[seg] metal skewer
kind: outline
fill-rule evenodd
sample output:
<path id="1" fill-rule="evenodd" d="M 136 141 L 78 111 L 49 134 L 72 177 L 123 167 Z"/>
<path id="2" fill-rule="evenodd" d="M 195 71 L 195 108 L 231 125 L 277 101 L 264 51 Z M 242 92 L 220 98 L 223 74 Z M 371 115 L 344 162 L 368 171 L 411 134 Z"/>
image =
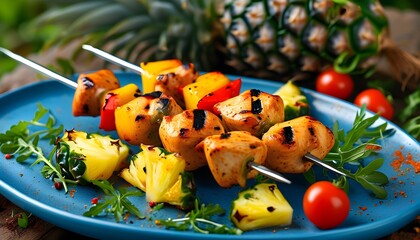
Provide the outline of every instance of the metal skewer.
<path id="1" fill-rule="evenodd" d="M 6 55 L 17 61 L 26 65 L 43 74 L 47 76 L 57 80 L 62 83 L 74 89 L 78 88 L 77 87 L 77 83 L 52 71 L 28 59 L 14 53 L 4 48 L 0 47 L 0 51 L 4 53 Z"/>
<path id="2" fill-rule="evenodd" d="M 121 59 L 114 56 L 102 50 L 96 48 L 90 45 L 83 45 L 83 49 L 87 50 L 91 52 L 105 60 L 109 61 L 120 66 L 128 68 L 132 70 L 141 74 L 145 71 L 144 70 L 137 66 L 133 64 Z M 344 173 L 325 163 L 321 160 L 315 156 L 309 153 L 304 156 L 304 157 L 307 161 L 311 161 L 311 162 L 334 172 L 340 174 L 344 176 L 348 175 Z M 253 163 L 254 166 L 249 166 L 251 167 L 263 174 L 263 171 L 267 171 L 267 169 L 273 173 L 271 174 L 279 174 L 267 168 L 263 169 L 262 168 L 258 169 L 256 169 L 256 163 Z M 274 178 L 271 179 L 275 179 L 275 176 Z M 282 175 L 281 178 L 283 178 Z"/>
<path id="3" fill-rule="evenodd" d="M 344 176 L 347 176 L 347 174 L 329 165 L 321 160 L 315 156 L 309 153 L 308 152 L 305 156 L 304 154 L 304 159 L 312 162 L 322 167 L 334 172 Z"/>
<path id="4" fill-rule="evenodd" d="M 77 87 L 77 83 L 54 72 L 30 60 L 16 54 L 6 49 L 0 47 L 0 51 L 15 60 L 26 65 L 47 76 L 59 81 L 60 82 L 75 89 Z M 256 163 L 250 162 L 248 166 L 256 170 L 262 174 L 273 179 L 274 180 L 283 182 L 291 184 L 291 181 L 285 178 L 280 174 L 265 167 Z M 129 66 L 135 66 L 135 68 L 129 68 L 136 71 L 140 73 L 143 71 L 141 68 L 130 63 L 122 65 L 126 67 Z M 96 49 L 99 51 L 94 51 L 98 54 L 103 54 L 104 58 L 108 59 L 109 56 L 113 56 L 101 50 Z M 118 61 L 111 61 L 118 64 L 126 61 L 124 61 L 118 58 L 114 57 Z M 96 50 L 93 47 L 89 49 L 89 45 L 84 45 L 84 49 L 91 50 Z M 141 69 L 140 71 L 137 70 Z"/>
<path id="5" fill-rule="evenodd" d="M 82 48 L 89 51 L 93 53 L 97 56 L 103 59 L 115 64 L 129 69 L 135 72 L 142 74 L 144 74 L 144 70 L 138 66 L 121 59 L 102 50 L 96 48 L 90 45 L 86 45 L 86 44 L 82 46 Z"/>
<path id="6" fill-rule="evenodd" d="M 250 161 L 247 165 L 251 168 L 257 171 L 263 175 L 277 181 L 283 182 L 289 184 L 293 183 L 292 182 L 277 172 L 265 167 L 265 166 L 258 164 L 254 162 Z"/>

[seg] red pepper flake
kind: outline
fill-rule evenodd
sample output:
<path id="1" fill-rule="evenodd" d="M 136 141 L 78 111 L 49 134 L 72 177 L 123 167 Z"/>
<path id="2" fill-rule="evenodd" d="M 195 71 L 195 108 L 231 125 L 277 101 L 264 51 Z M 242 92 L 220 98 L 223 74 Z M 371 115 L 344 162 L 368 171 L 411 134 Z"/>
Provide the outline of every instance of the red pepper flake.
<path id="1" fill-rule="evenodd" d="M 391 163 L 391 166 L 395 169 L 393 170 L 398 171 L 402 165 L 404 161 L 404 156 L 401 150 L 399 149 L 395 151 L 393 155 L 394 155 L 395 158 L 394 159 Z"/>
<path id="2" fill-rule="evenodd" d="M 99 197 L 95 197 L 91 199 L 91 203 L 92 205 L 96 205 L 97 204 L 99 199 L 97 198 Z"/>
<path id="3" fill-rule="evenodd" d="M 363 211 L 366 211 L 367 209 L 367 207 L 365 206 L 359 206 L 359 209 Z"/>
<path id="4" fill-rule="evenodd" d="M 156 206 L 158 204 L 155 202 L 149 202 L 149 207 L 152 208 Z"/>
<path id="5" fill-rule="evenodd" d="M 413 158 L 411 153 L 408 153 L 405 162 L 413 167 L 415 171 L 415 173 L 420 173 L 420 161 L 416 162 Z"/>
<path id="6" fill-rule="evenodd" d="M 5 153 L 5 158 L 8 160 L 12 158 L 14 156 L 11 154 L 7 153 L 6 155 Z"/>
<path id="7" fill-rule="evenodd" d="M 415 161 L 411 153 L 408 153 L 406 157 L 404 155 L 402 151 L 402 147 L 394 152 L 394 158 L 392 162 L 391 161 L 391 166 L 393 167 L 395 171 L 399 171 L 401 167 L 404 163 L 410 165 L 414 168 L 415 173 L 420 173 L 420 161 Z M 408 169 L 407 167 L 406 171 L 410 171 L 409 167 Z"/>
<path id="8" fill-rule="evenodd" d="M 407 195 L 404 191 L 400 191 L 399 195 L 400 194 L 402 196 L 406 198 L 407 196 Z"/>
<path id="9" fill-rule="evenodd" d="M 72 198 L 74 198 L 74 193 L 75 195 L 76 190 L 70 190 L 70 192 L 69 193 Z"/>

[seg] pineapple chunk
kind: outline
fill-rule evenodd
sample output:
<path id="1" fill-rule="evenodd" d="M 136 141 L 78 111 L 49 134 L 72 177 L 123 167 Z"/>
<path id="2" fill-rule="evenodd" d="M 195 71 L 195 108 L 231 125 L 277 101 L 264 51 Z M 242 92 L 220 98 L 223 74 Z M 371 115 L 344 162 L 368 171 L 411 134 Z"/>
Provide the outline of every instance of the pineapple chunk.
<path id="1" fill-rule="evenodd" d="M 253 187 L 240 192 L 237 199 L 233 201 L 230 216 L 231 221 L 235 224 L 235 226 L 244 231 L 275 226 L 283 226 L 290 225 L 292 221 L 293 209 L 279 190 L 276 184 L 272 183 L 260 183 Z"/>
<path id="2" fill-rule="evenodd" d="M 194 186 L 191 173 L 185 172 L 185 160 L 177 154 L 172 153 L 170 154 L 166 153 L 162 148 L 154 147 L 141 144 L 141 152 L 136 155 L 132 160 L 129 167 L 123 170 L 120 174 L 121 177 L 134 186 L 146 192 L 146 199 L 148 202 L 161 203 L 167 203 L 178 207 L 182 209 L 190 209 L 193 205 L 195 198 L 195 186 Z"/>
<path id="3" fill-rule="evenodd" d="M 284 122 L 301 116 L 309 115 L 309 105 L 306 96 L 302 94 L 302 93 L 299 87 L 295 85 L 292 81 L 288 81 L 288 82 L 278 89 L 274 94 L 279 96 L 283 99 L 284 107 Z"/>
<path id="4" fill-rule="evenodd" d="M 104 136 L 97 134 L 88 134 L 85 132 L 71 130 L 66 132 L 57 144 L 56 156 L 56 160 L 62 171 L 67 179 L 73 179 L 83 184 L 95 180 L 103 180 L 108 179 L 112 175 L 114 171 L 118 171 L 127 166 L 127 159 L 129 152 L 129 148 L 119 140 L 114 140 L 108 136 Z"/>

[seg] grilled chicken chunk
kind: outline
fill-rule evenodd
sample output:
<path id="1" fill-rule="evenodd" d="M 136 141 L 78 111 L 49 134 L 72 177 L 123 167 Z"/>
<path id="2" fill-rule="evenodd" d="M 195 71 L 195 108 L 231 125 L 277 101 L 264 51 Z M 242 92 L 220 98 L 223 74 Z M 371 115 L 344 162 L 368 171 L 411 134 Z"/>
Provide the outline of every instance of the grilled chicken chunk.
<path id="1" fill-rule="evenodd" d="M 120 83 L 114 74 L 111 70 L 104 69 L 98 71 L 86 74 L 80 74 L 77 81 L 77 87 L 73 98 L 72 107 L 72 112 L 74 116 L 99 116 L 103 101 L 103 98 L 107 91 L 115 89 L 120 87 Z"/>
<path id="2" fill-rule="evenodd" d="M 164 116 L 175 115 L 183 111 L 173 98 L 161 92 L 156 91 L 142 95 L 119 107 L 115 111 L 115 119 L 116 129 L 120 138 L 133 145 L 138 145 L 143 144 L 148 145 L 161 146 L 162 144 L 159 137 L 158 130 Z"/>
<path id="3" fill-rule="evenodd" d="M 269 168 L 276 171 L 284 173 L 305 173 L 314 163 L 302 159 L 305 154 L 310 153 L 322 160 L 334 145 L 334 136 L 331 130 L 324 125 L 320 121 L 308 116 L 304 116 L 285 122 L 276 124 L 273 126 L 263 135 L 262 140 L 268 147 L 268 153 L 265 165 Z"/>
<path id="4" fill-rule="evenodd" d="M 247 179 L 255 177 L 258 173 L 254 170 L 249 170 L 247 164 L 251 161 L 259 164 L 263 164 L 267 155 L 267 146 L 258 138 L 245 131 L 233 131 L 227 133 L 206 137 L 197 147 L 203 148 L 204 150 L 208 165 L 217 183 L 222 187 L 226 188 L 238 184 L 243 187 L 245 187 Z"/>
<path id="5" fill-rule="evenodd" d="M 159 131 L 160 138 L 164 147 L 170 152 L 175 152 L 180 154 L 185 159 L 186 163 L 185 169 L 188 171 L 194 170 L 200 167 L 207 165 L 207 162 L 204 153 L 201 149 L 196 149 L 195 146 L 208 136 L 212 135 L 221 134 L 225 132 L 222 122 L 216 115 L 208 111 L 195 109 L 196 110 L 186 110 L 181 113 L 174 116 L 165 116 L 160 126 Z"/>
<path id="6" fill-rule="evenodd" d="M 222 102 L 215 105 L 215 109 L 221 113 L 222 120 L 228 131 L 249 131 L 253 136 L 261 137 L 263 133 L 267 131 L 271 126 L 284 120 L 284 108 L 283 101 L 280 96 L 266 93 L 256 89 L 252 89 L 244 92 L 237 96 Z"/>
<path id="7" fill-rule="evenodd" d="M 192 63 L 181 65 L 176 67 L 172 69 L 167 70 L 157 76 L 155 86 L 155 91 L 160 91 L 164 93 L 173 97 L 180 106 L 184 108 L 185 104 L 183 100 L 183 96 L 182 91 L 180 93 L 179 89 L 193 82 L 198 76 L 198 72 Z"/>

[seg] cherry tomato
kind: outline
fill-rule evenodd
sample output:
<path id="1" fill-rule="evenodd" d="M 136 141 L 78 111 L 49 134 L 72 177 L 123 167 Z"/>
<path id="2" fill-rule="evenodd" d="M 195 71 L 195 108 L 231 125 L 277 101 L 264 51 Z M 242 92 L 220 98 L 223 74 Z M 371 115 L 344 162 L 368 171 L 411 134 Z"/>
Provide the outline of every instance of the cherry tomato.
<path id="1" fill-rule="evenodd" d="M 349 98 L 353 91 L 354 87 L 354 83 L 351 77 L 347 74 L 343 74 L 336 72 L 333 68 L 329 68 L 319 74 L 316 80 L 316 91 L 332 96 L 342 99 L 346 99 Z"/>
<path id="2" fill-rule="evenodd" d="M 357 95 L 354 101 L 355 105 L 361 106 L 366 103 L 366 108 L 373 112 L 377 113 L 383 117 L 389 120 L 393 118 L 394 114 L 394 110 L 392 105 L 391 104 L 385 96 L 380 90 L 371 88 L 373 89 L 367 89 L 363 91 Z"/>
<path id="3" fill-rule="evenodd" d="M 350 201 L 345 191 L 337 187 L 328 181 L 320 181 L 311 185 L 306 191 L 303 198 L 303 209 L 305 214 L 310 221 L 316 226 L 321 229 L 330 229 L 339 226 L 345 220 L 349 213 L 350 209 Z"/>

